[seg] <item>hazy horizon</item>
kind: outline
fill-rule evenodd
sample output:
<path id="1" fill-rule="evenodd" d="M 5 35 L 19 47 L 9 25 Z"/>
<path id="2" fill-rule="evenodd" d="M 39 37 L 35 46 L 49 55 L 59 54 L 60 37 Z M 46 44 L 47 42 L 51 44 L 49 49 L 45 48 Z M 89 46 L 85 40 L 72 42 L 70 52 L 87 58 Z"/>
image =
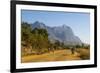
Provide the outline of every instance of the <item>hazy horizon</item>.
<path id="1" fill-rule="evenodd" d="M 82 42 L 89 44 L 90 44 L 90 14 L 88 13 L 84 13 L 70 12 L 57 12 L 45 11 L 41 11 L 27 10 L 22 10 L 21 14 L 22 22 L 34 23 L 36 21 L 42 22 L 43 23 L 47 26 L 51 27 L 55 27 L 64 25 L 68 26 L 73 30 L 74 34 L 80 38 Z"/>

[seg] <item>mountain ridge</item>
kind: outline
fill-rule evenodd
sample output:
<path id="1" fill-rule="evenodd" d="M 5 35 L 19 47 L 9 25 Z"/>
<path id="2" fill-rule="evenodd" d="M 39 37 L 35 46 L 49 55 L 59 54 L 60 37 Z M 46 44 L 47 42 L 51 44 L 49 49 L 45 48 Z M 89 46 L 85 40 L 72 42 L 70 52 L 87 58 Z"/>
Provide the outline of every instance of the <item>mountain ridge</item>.
<path id="1" fill-rule="evenodd" d="M 35 22 L 32 24 L 31 23 L 32 29 L 37 28 L 41 28 L 46 29 L 49 35 L 48 37 L 51 42 L 53 43 L 57 40 L 60 42 L 64 43 L 66 45 L 81 45 L 82 43 L 82 42 L 79 37 L 75 35 L 73 31 L 69 26 L 65 25 L 65 24 L 61 26 L 57 26 L 51 27 L 46 25 L 42 22 L 37 21 Z"/>

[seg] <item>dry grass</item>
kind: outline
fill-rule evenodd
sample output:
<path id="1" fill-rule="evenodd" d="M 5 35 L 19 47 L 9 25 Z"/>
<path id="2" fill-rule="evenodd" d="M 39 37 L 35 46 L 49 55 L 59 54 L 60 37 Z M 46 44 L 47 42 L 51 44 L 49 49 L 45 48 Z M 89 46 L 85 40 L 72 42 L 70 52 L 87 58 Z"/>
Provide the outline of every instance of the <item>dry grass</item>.
<path id="1" fill-rule="evenodd" d="M 83 49 L 81 48 L 76 50 L 78 51 L 76 52 L 80 53 L 80 58 L 83 60 L 90 59 L 90 49 Z"/>
<path id="2" fill-rule="evenodd" d="M 23 63 L 32 62 L 43 62 L 56 61 L 62 61 L 75 60 L 82 60 L 84 58 L 85 59 L 89 59 L 86 57 L 89 57 L 89 50 L 87 49 L 78 49 L 77 52 L 76 50 L 74 54 L 71 53 L 71 50 L 67 49 L 68 50 L 56 50 L 56 51 L 43 54 L 39 55 L 33 55 L 23 56 L 21 59 L 22 64 Z"/>

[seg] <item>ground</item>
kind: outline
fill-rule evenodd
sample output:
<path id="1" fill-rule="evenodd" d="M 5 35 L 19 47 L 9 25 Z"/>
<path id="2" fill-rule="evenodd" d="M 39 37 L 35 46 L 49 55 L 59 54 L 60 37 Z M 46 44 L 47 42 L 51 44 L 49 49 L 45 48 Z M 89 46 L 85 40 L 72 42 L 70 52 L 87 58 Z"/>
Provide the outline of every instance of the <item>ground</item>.
<path id="1" fill-rule="evenodd" d="M 22 63 L 33 62 L 43 62 L 56 61 L 66 61 L 71 60 L 69 61 L 74 60 L 78 60 L 89 59 L 90 55 L 90 50 L 88 49 L 76 49 L 78 50 L 74 52 L 74 53 L 73 55 L 70 49 L 65 49 L 67 50 L 56 50 L 53 52 L 51 52 L 39 55 L 30 55 L 21 57 L 21 61 Z"/>

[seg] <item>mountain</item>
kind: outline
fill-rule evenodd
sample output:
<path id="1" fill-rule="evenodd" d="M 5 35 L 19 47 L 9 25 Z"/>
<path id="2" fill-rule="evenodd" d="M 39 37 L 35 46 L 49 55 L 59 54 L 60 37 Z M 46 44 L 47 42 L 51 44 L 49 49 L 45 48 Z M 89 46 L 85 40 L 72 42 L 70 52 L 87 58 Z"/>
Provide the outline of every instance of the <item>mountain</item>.
<path id="1" fill-rule="evenodd" d="M 46 26 L 44 23 L 37 21 L 32 24 L 31 25 L 33 29 L 36 28 L 41 28 L 46 29 L 49 35 L 49 40 L 53 43 L 57 40 L 60 42 L 62 42 L 66 45 L 81 45 L 82 43 L 80 39 L 78 38 L 80 37 L 75 36 L 75 35 L 70 27 L 66 25 L 58 26 L 54 27 Z"/>

